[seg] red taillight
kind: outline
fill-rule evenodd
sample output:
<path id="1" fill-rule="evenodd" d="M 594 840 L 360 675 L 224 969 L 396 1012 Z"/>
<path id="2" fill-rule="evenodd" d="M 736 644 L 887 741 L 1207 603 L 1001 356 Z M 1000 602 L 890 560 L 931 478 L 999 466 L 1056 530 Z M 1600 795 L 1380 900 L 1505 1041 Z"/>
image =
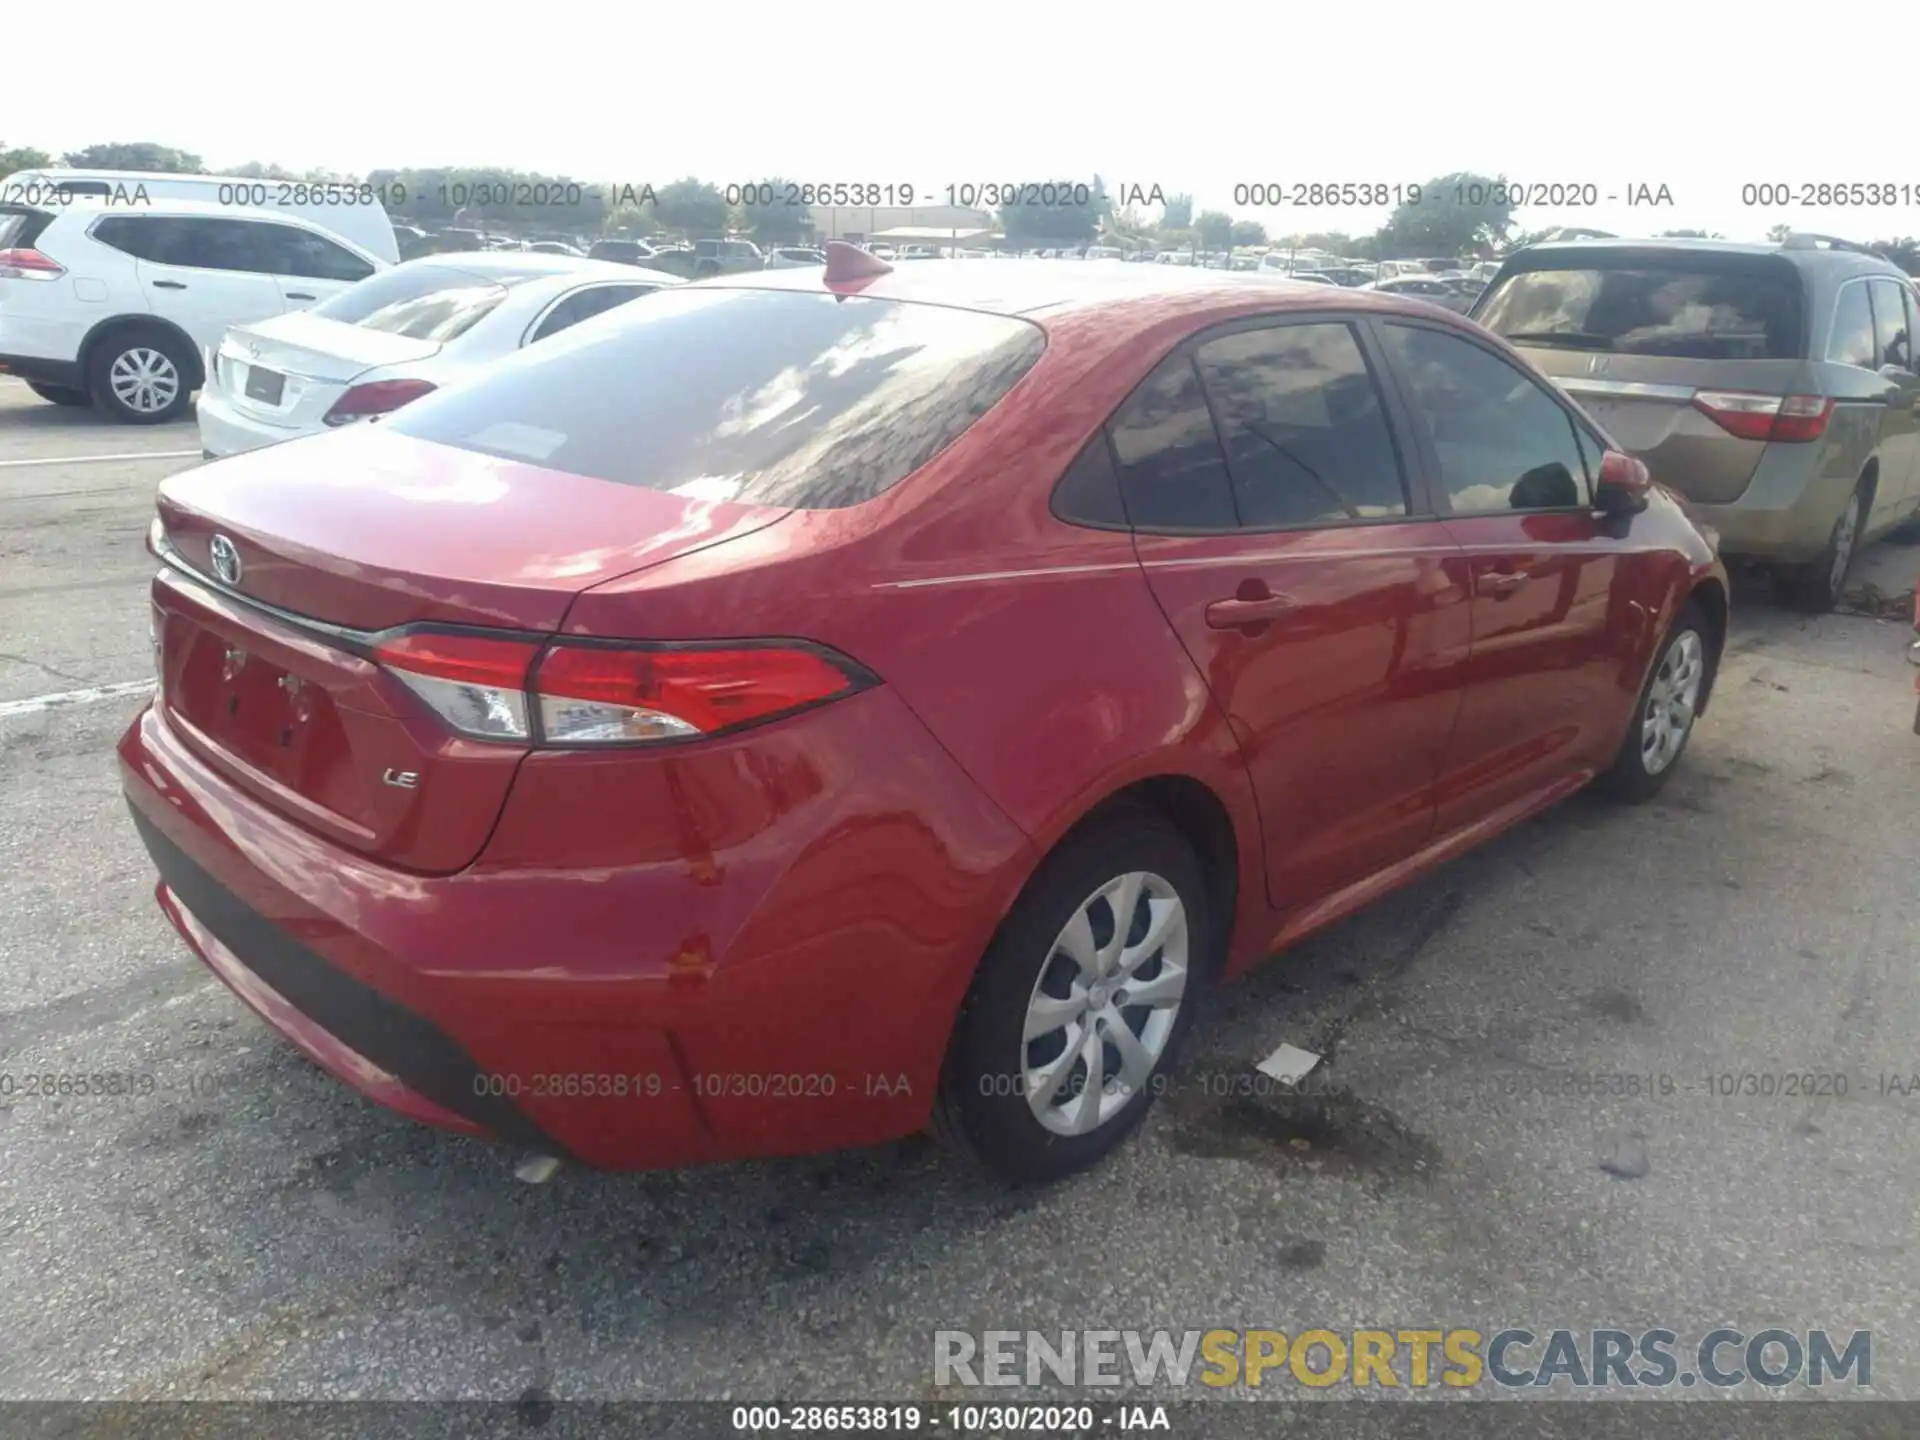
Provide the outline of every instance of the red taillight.
<path id="1" fill-rule="evenodd" d="M 1824 433 L 1836 403 L 1830 398 L 1807 395 L 1778 396 L 1747 392 L 1700 392 L 1694 395 L 1693 404 L 1727 431 L 1741 438 L 1763 441 L 1802 442 L 1819 438 Z"/>
<path id="2" fill-rule="evenodd" d="M 349 388 L 322 418 L 328 426 L 338 426 L 384 415 L 436 389 L 432 382 L 416 379 L 396 379 L 370 382 Z"/>
<path id="3" fill-rule="evenodd" d="M 29 248 L 0 249 L 0 278 L 53 280 L 66 273 L 64 267 L 39 251 Z"/>
<path id="4" fill-rule="evenodd" d="M 797 711 L 861 689 L 873 680 L 865 671 L 818 648 L 792 644 L 607 645 L 560 642 L 542 648 L 538 640 L 424 631 L 398 636 L 375 647 L 375 657 L 458 731 L 480 738 L 533 742 L 560 747 L 630 744 L 711 735 Z"/>

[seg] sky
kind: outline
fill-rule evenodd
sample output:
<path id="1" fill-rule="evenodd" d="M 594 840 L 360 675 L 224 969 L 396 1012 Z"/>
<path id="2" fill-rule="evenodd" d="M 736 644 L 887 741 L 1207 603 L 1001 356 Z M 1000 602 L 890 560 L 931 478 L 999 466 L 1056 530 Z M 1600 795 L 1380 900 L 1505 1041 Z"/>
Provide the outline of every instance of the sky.
<path id="1" fill-rule="evenodd" d="M 1376 230 L 1392 209 L 1236 205 L 1236 187 L 1353 181 L 1392 187 L 1463 169 L 1598 198 L 1594 205 L 1523 207 L 1515 226 L 1584 225 L 1629 234 L 1693 227 L 1756 240 L 1777 223 L 1861 240 L 1920 234 L 1920 157 L 1904 126 L 1876 121 L 1868 54 L 1844 65 L 1817 43 L 1818 11 L 1788 23 L 1743 23 L 1723 6 L 1617 0 L 1604 7 L 1484 0 L 1467 7 L 1251 4 L 1003 3 L 797 5 L 725 0 L 706 6 L 382 7 L 321 24 L 301 8 L 195 0 L 190 24 L 160 25 L 122 0 L 89 0 L 94 41 L 83 63 L 11 65 L 0 89 L 0 143 L 60 152 L 99 141 L 154 140 L 198 153 L 216 171 L 251 160 L 361 174 L 374 167 L 488 164 L 609 184 L 660 183 L 689 174 L 724 185 L 777 175 L 817 183 L 904 184 L 940 203 L 949 185 L 1102 176 L 1110 186 L 1193 193 L 1197 206 L 1262 221 L 1271 233 Z M 1844 208 L 1767 204 L 1749 186 L 1881 183 L 1895 203 Z M 1911 61 L 1890 68 L 1895 110 L 1916 102 Z M 1672 204 L 1629 208 L 1625 198 L 1641 186 Z"/>

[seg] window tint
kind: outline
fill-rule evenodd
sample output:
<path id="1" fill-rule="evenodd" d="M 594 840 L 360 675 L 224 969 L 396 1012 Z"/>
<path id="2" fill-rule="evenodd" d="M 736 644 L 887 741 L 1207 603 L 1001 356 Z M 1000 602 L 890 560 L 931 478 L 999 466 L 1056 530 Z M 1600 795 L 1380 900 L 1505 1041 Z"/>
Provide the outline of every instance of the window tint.
<path id="1" fill-rule="evenodd" d="M 1129 398 L 1108 426 L 1128 517 L 1135 528 L 1227 530 L 1238 525 L 1226 462 L 1192 361 L 1183 353 L 1168 358 Z"/>
<path id="2" fill-rule="evenodd" d="M 1912 370 L 1912 352 L 1911 333 L 1903 301 L 1904 286 L 1891 279 L 1875 279 L 1870 282 L 1875 325 L 1876 368 L 1890 365 Z"/>
<path id="3" fill-rule="evenodd" d="M 1920 373 L 1920 300 L 1911 287 L 1902 286 L 1902 296 L 1906 327 L 1909 338 L 1910 367 Z"/>
<path id="4" fill-rule="evenodd" d="M 1052 509 L 1057 516 L 1072 523 L 1106 527 L 1126 527 L 1127 519 L 1121 500 L 1118 479 L 1107 434 L 1103 431 L 1096 434 L 1076 458 L 1056 487 Z"/>
<path id="5" fill-rule="evenodd" d="M 1827 351 L 1827 359 L 1832 362 L 1871 369 L 1877 368 L 1875 328 L 1867 283 L 1855 282 L 1841 286 L 1837 296 L 1833 324 Z"/>
<path id="6" fill-rule="evenodd" d="M 1202 344 L 1194 357 L 1218 426 L 1240 525 L 1250 527 L 1300 525 L 1402 515 L 1408 511 L 1397 458 L 1378 392 L 1351 329 L 1342 323 L 1282 325 L 1238 332 Z"/>
<path id="7" fill-rule="evenodd" d="M 665 291 L 598 324 L 576 328 L 508 358 L 473 381 L 414 402 L 384 424 L 418 438 L 574 473 L 705 499 L 822 509 L 854 505 L 879 494 L 928 462 L 990 409 L 1042 354 L 1043 332 L 1026 321 L 953 308 L 805 292 L 689 288 Z"/>
<path id="8" fill-rule="evenodd" d="M 278 275 L 354 282 L 369 277 L 375 269 L 370 263 L 339 245 L 315 233 L 294 227 L 267 222 L 252 222 L 251 228 L 258 232 L 257 241 L 264 248 L 273 273 Z"/>
<path id="9" fill-rule="evenodd" d="M 651 292 L 656 287 L 617 285 L 601 285 L 577 291 L 561 300 L 548 314 L 533 337 L 533 341 L 543 340 L 586 319 Z"/>
<path id="10" fill-rule="evenodd" d="M 1795 358 L 1803 353 L 1802 282 L 1792 263 L 1767 255 L 1632 256 L 1587 254 L 1533 259 L 1486 291 L 1474 310 L 1477 321 L 1513 342 L 1587 351 L 1708 359 Z"/>
<path id="11" fill-rule="evenodd" d="M 1382 342 L 1404 383 L 1412 415 L 1432 444 L 1453 512 L 1460 515 L 1575 507 L 1590 502 L 1583 459 L 1570 414 L 1530 378 L 1504 360 L 1463 339 L 1424 328 L 1389 323 L 1381 327 Z"/>

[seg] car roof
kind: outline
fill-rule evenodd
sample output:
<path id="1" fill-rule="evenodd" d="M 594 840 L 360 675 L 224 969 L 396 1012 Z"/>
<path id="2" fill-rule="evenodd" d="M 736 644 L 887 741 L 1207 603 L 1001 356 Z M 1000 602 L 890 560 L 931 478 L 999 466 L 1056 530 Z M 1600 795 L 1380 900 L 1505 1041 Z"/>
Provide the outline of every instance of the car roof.
<path id="1" fill-rule="evenodd" d="M 1677 253 L 1733 254 L 1778 257 L 1797 265 L 1827 265 L 1873 273 L 1903 274 L 1899 267 L 1884 257 L 1860 248 L 1820 248 L 1808 243 L 1753 242 L 1691 237 L 1669 237 L 1649 238 L 1611 237 L 1542 242 L 1514 252 L 1514 256 L 1529 255 L 1672 252 Z"/>
<path id="2" fill-rule="evenodd" d="M 761 271 L 695 282 L 695 288 L 745 288 L 856 293 L 863 296 L 935 304 L 1033 319 L 1092 310 L 1112 310 L 1117 316 L 1135 308 L 1164 313 L 1163 301 L 1171 297 L 1183 299 L 1198 313 L 1243 309 L 1250 298 L 1274 297 L 1280 308 L 1326 306 L 1329 292 L 1351 297 L 1352 291 L 1256 274 L 1165 265 L 1066 265 L 1018 258 L 942 260 L 891 270 L 851 289 L 845 284 L 829 287 L 822 273 L 813 269 Z"/>
<path id="3" fill-rule="evenodd" d="M 57 215 L 84 215 L 90 219 L 109 214 L 134 217 L 167 216 L 246 219 L 288 224 L 336 239 L 343 238 L 336 231 L 296 210 L 269 210 L 258 207 L 223 204 L 218 201 L 167 197 L 152 198 L 135 203 L 106 196 L 76 194 L 62 202 L 57 208 L 36 207 Z M 352 245 L 352 237 L 344 237 Z"/>

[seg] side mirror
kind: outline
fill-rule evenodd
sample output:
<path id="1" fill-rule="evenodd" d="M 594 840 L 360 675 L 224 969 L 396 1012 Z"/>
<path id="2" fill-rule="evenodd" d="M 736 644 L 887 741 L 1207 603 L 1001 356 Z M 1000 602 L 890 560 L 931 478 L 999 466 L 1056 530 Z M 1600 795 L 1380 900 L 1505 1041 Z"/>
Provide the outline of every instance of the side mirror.
<path id="1" fill-rule="evenodd" d="M 1652 486 L 1650 474 L 1645 464 L 1637 458 L 1618 451 L 1607 451 L 1602 458 L 1594 502 L 1601 512 L 1611 515 L 1631 515 L 1643 511 L 1648 504 Z"/>

